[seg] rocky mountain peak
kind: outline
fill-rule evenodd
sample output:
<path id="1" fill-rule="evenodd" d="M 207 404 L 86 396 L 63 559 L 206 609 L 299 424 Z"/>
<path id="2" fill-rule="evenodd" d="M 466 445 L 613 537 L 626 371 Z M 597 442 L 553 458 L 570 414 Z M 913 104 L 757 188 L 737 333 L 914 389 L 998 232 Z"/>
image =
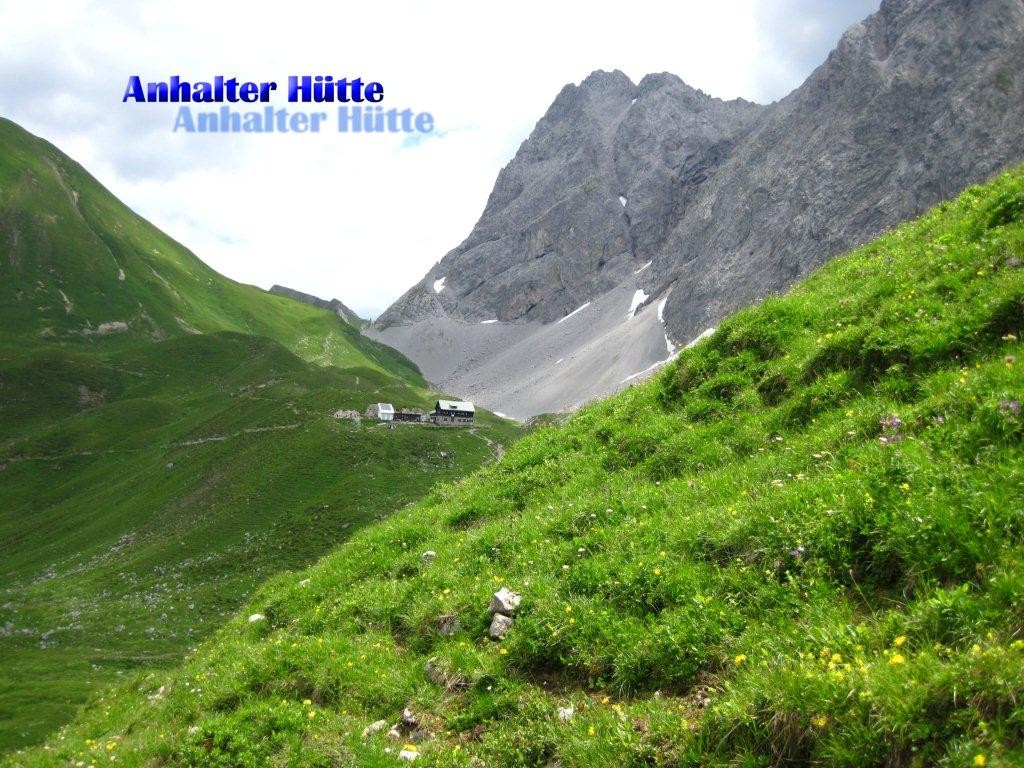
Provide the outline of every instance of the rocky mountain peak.
<path id="1" fill-rule="evenodd" d="M 879 11 L 847 30 L 825 62 L 797 90 L 772 105 L 713 98 L 667 73 L 649 74 L 635 86 L 623 72 L 594 72 L 577 85 L 566 85 L 499 177 L 482 216 L 469 236 L 377 320 L 374 332 L 413 358 L 434 381 L 506 413 L 515 409 L 490 394 L 495 388 L 529 406 L 522 416 L 571 404 L 569 393 L 541 384 L 568 351 L 552 343 L 551 361 L 527 350 L 508 365 L 536 370 L 509 395 L 500 351 L 459 351 L 463 327 L 492 321 L 518 327 L 532 349 L 541 349 L 540 337 L 560 338 L 570 318 L 583 307 L 607 306 L 629 317 L 657 306 L 650 345 L 629 341 L 651 366 L 672 345 L 685 344 L 733 310 L 794 283 L 822 263 L 1021 158 L 1024 148 L 1024 7 L 1020 0 L 885 0 Z M 643 360 L 622 354 L 610 338 L 581 340 L 578 354 L 596 362 L 576 384 L 576 400 L 607 392 L 616 374 L 627 381 Z M 450 362 L 432 369 L 426 357 L 433 344 L 425 334 L 443 332 Z"/>

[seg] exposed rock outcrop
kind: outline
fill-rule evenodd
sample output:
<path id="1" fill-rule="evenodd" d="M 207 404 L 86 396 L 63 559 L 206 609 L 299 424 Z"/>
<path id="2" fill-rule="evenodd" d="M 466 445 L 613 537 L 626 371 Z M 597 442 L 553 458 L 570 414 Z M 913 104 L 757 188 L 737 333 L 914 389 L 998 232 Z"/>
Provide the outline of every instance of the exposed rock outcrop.
<path id="1" fill-rule="evenodd" d="M 368 332 L 410 356 L 436 385 L 518 418 L 563 409 L 628 384 L 733 310 L 792 284 L 818 266 L 1024 156 L 1024 6 L 1017 0 L 885 0 L 878 12 L 850 28 L 824 63 L 793 93 L 770 106 L 711 98 L 669 74 L 649 75 L 636 85 L 620 72 L 594 72 L 578 86 L 567 85 L 499 176 L 482 215 L 470 235 L 380 317 Z M 579 333 L 566 335 L 570 320 L 586 324 Z"/>

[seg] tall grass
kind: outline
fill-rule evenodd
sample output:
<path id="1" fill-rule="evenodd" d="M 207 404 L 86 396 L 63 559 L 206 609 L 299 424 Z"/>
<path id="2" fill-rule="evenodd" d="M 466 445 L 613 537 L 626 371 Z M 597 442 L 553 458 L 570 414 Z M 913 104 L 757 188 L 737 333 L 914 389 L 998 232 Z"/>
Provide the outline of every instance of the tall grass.
<path id="1" fill-rule="evenodd" d="M 652 381 L 586 408 L 564 425 L 539 429 L 512 447 L 501 461 L 456 484 L 436 486 L 421 502 L 359 533 L 307 572 L 270 579 L 244 613 L 261 613 L 262 621 L 236 617 L 174 672 L 146 675 L 106 694 L 45 746 L 11 758 L 21 765 L 108 764 L 149 766 L 395 765 L 404 742 L 362 732 L 378 718 L 394 723 L 409 706 L 426 737 L 412 748 L 425 765 L 480 766 L 708 765 L 967 766 L 1024 764 L 1024 506 L 1022 334 L 1024 327 L 1024 172 L 1003 175 L 824 268 L 794 290 L 737 314 Z M 506 639 L 487 640 L 489 596 L 503 585 L 524 596 Z M 454 615 L 460 624 L 453 636 L 440 632 Z"/>

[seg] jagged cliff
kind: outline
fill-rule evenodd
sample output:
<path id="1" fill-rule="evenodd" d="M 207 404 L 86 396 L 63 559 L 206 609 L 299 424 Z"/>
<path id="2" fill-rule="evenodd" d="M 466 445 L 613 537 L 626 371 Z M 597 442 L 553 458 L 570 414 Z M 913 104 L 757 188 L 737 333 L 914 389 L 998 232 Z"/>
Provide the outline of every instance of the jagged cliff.
<path id="1" fill-rule="evenodd" d="M 616 388 L 666 355 L 665 332 L 673 345 L 685 343 L 733 309 L 787 286 L 822 263 L 1019 159 L 1024 153 L 1024 6 L 1017 0 L 887 0 L 876 13 L 848 30 L 825 62 L 794 93 L 771 105 L 713 99 L 669 74 L 649 75 L 635 86 L 622 72 L 594 72 L 578 86 L 566 86 L 497 180 L 480 220 L 469 236 L 379 318 L 369 333 L 405 351 L 438 384 L 519 416 L 567 407 Z M 590 301 L 586 309 L 563 324 L 558 322 Z M 569 323 L 587 326 L 567 334 Z"/>

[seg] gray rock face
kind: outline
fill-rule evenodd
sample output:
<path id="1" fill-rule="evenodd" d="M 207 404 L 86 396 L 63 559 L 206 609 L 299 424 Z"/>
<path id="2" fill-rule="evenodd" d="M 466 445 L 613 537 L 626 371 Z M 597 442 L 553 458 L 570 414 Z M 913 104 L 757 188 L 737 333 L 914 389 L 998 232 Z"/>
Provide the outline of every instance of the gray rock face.
<path id="1" fill-rule="evenodd" d="M 744 101 L 721 102 L 689 87 L 672 75 L 651 75 L 635 86 L 623 72 L 594 72 L 578 86 L 566 85 L 512 161 L 500 172 L 483 214 L 470 236 L 442 260 L 425 278 L 376 321 L 379 328 L 439 315 L 479 321 L 497 318 L 501 322 L 558 320 L 591 298 L 613 288 L 656 253 L 675 220 L 678 207 L 670 164 L 677 155 L 718 156 L 713 147 L 746 130 L 762 108 Z M 446 281 L 439 291 L 433 287 L 442 277 Z M 686 172 L 699 176 L 696 166 Z"/>
<path id="2" fill-rule="evenodd" d="M 685 343 L 738 307 L 785 288 L 821 264 L 1020 159 L 1024 153 L 1024 4 L 1015 0 L 885 0 L 879 11 L 848 30 L 825 62 L 794 93 L 769 106 L 710 98 L 669 74 L 648 75 L 636 86 L 622 72 L 595 72 L 577 86 L 566 86 L 497 180 L 481 218 L 468 237 L 379 318 L 370 333 L 402 350 L 427 371 L 431 366 L 425 351 L 446 344 L 443 385 L 448 389 L 473 380 L 474 397 L 494 410 L 516 411 L 492 393 L 515 369 L 532 370 L 531 378 L 518 383 L 517 416 L 527 416 L 611 391 L 580 380 L 572 398 L 559 389 L 561 401 L 530 394 L 556 377 L 553 360 L 530 357 L 528 347 L 544 348 L 543 331 L 581 306 L 625 286 L 643 291 L 642 306 L 667 298 L 659 316 L 672 343 Z M 531 342 L 504 370 L 473 379 L 472 372 L 486 369 L 493 355 L 462 338 L 461 330 L 490 321 L 531 329 L 505 333 L 513 342 L 528 336 Z M 587 365 L 628 377 L 640 368 L 616 370 L 615 347 L 597 338 L 586 339 Z M 648 365 L 659 361 L 652 341 Z"/>
<path id="3" fill-rule="evenodd" d="M 674 285 L 665 316 L 672 336 L 685 340 L 739 306 L 786 287 L 821 264 L 1024 157 L 1024 4 L 1010 0 L 889 0 L 872 16 L 848 30 L 830 56 L 797 91 L 771 107 L 711 181 L 695 190 L 694 203 L 683 213 L 656 258 L 647 281 L 653 292 Z"/>

